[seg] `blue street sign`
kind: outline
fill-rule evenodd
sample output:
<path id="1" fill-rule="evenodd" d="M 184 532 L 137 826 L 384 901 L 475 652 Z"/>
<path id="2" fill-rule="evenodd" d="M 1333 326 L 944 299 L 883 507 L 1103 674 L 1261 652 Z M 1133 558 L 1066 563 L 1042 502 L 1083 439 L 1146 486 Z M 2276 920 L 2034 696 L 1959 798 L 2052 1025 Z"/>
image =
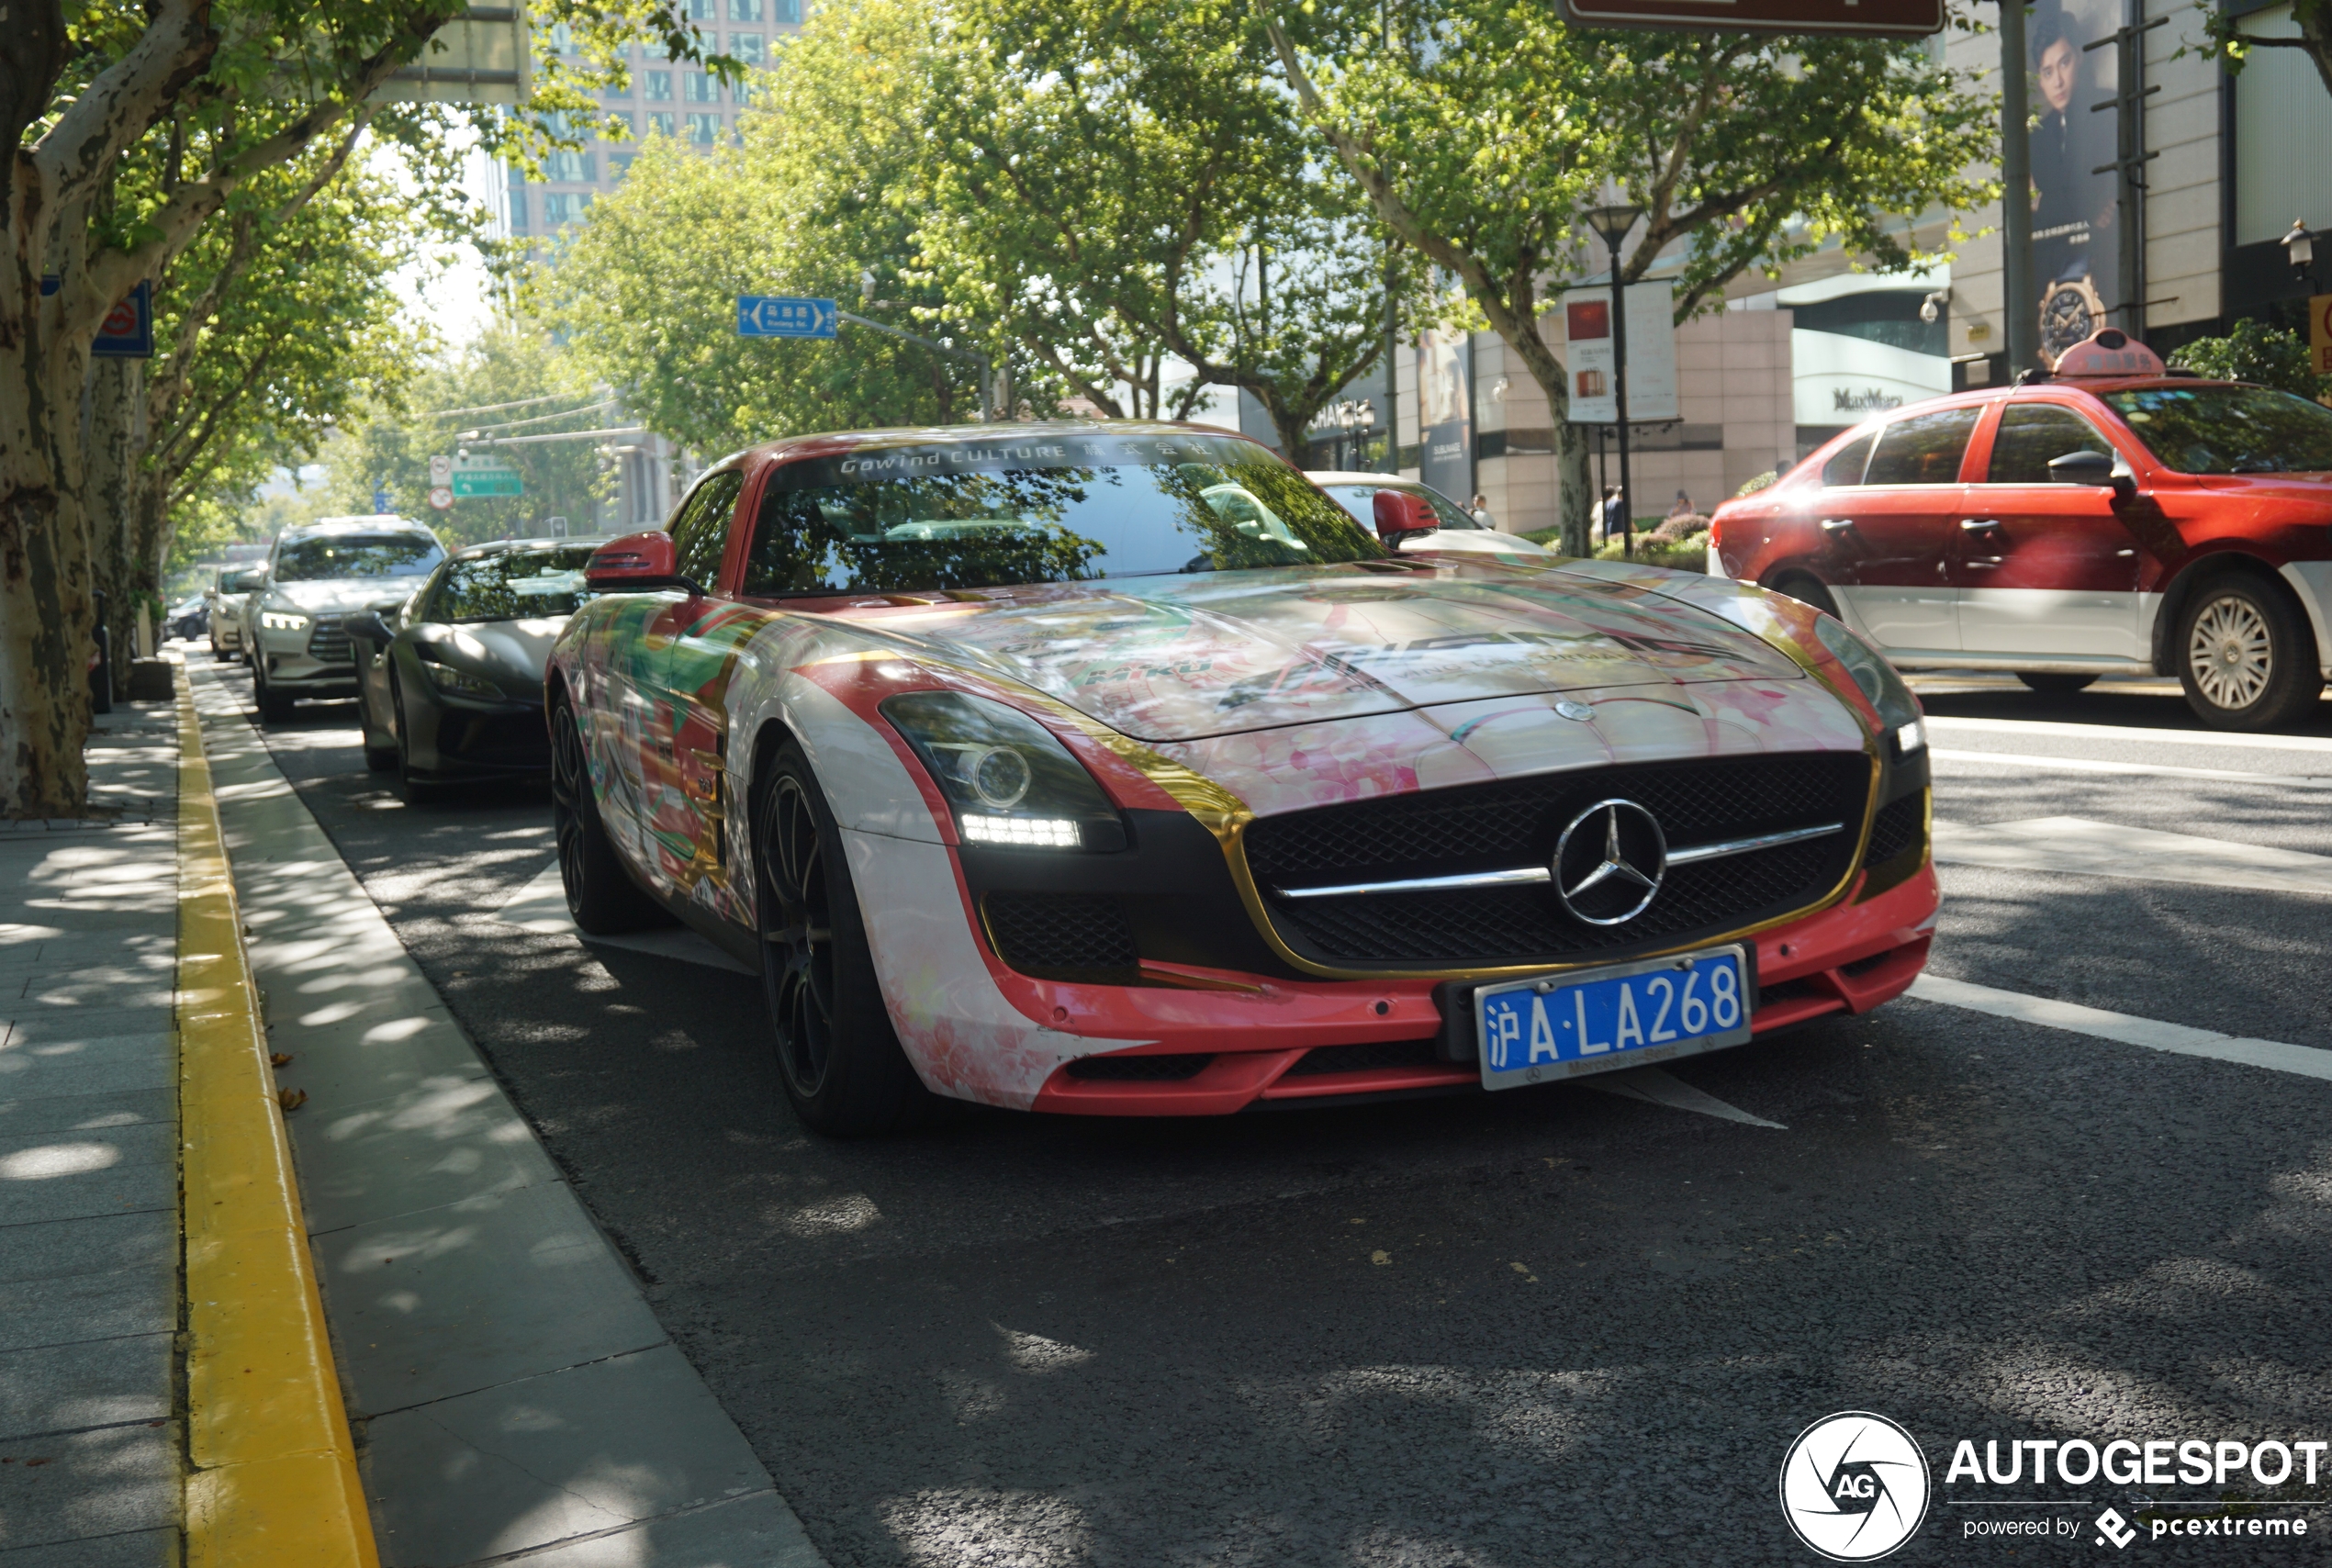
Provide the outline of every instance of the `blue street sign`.
<path id="1" fill-rule="evenodd" d="M 145 358 L 153 357 L 153 335 L 150 282 L 140 282 L 127 297 L 116 304 L 100 327 L 90 350 L 94 356 Z M 56 294 L 62 285 L 59 274 L 43 274 L 40 290 L 43 297 Z"/>
<path id="2" fill-rule="evenodd" d="M 831 339 L 837 337 L 838 319 L 836 300 L 797 297 L 739 297 L 737 300 L 737 334 L 744 337 Z"/>
<path id="3" fill-rule="evenodd" d="M 385 484 L 376 484 L 373 493 L 373 509 L 376 515 L 387 514 L 389 510 L 389 495 Z"/>

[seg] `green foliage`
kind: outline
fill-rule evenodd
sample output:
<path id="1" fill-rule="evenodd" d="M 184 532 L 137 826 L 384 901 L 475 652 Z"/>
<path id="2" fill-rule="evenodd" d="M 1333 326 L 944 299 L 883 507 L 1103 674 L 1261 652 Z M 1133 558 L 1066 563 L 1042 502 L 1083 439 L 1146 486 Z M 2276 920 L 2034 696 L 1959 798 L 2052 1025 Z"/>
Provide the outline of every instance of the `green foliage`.
<path id="1" fill-rule="evenodd" d="M 1747 496 L 1771 487 L 1779 477 L 1777 470 L 1767 470 L 1746 481 L 1734 492 L 1735 498 Z"/>
<path id="2" fill-rule="evenodd" d="M 599 454 L 603 441 L 535 442 L 506 446 L 456 439 L 471 430 L 485 437 L 537 435 L 609 428 L 612 411 L 575 353 L 555 345 L 547 333 L 532 324 L 502 322 L 459 353 L 442 355 L 422 368 L 398 399 L 379 403 L 347 423 L 324 454 L 325 478 L 309 515 L 371 513 L 376 487 L 386 487 L 390 510 L 430 522 L 451 545 L 547 531 L 544 519 L 564 515 L 576 533 L 591 530 L 600 499 L 611 491 L 609 463 Z M 429 458 L 463 453 L 499 457 L 521 472 L 525 494 L 513 498 L 461 498 L 444 513 L 428 509 Z M 494 410 L 493 406 L 519 402 L 526 407 Z"/>
<path id="3" fill-rule="evenodd" d="M 2307 343 L 2297 334 L 2255 319 L 2237 319 L 2227 337 L 2197 339 L 2173 353 L 2172 363 L 2214 379 L 2248 382 L 2318 400 L 2332 397 L 2332 377 L 2315 373 Z"/>

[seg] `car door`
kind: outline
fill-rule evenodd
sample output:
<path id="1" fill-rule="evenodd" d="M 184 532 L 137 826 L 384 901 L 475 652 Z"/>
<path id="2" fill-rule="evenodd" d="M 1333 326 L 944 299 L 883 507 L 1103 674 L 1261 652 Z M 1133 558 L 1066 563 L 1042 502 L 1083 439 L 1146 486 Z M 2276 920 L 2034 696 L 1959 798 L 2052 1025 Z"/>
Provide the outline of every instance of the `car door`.
<path id="1" fill-rule="evenodd" d="M 1956 652 L 1961 647 L 1956 593 L 1948 576 L 1963 486 L 1959 485 L 1962 458 L 1983 409 L 1978 404 L 1900 416 L 1879 430 L 1859 485 L 1824 489 L 1819 521 L 1826 538 L 1824 570 L 1848 618 L 1889 652 Z"/>
<path id="2" fill-rule="evenodd" d="M 686 899 L 707 876 L 722 874 L 725 862 L 725 693 L 733 655 L 723 635 L 741 609 L 722 590 L 722 568 L 746 472 L 740 465 L 708 475 L 677 510 L 669 525 L 679 572 L 706 591 L 668 595 L 650 621 L 636 668 L 638 709 L 631 725 L 639 749 L 640 804 L 645 868 L 667 896 Z"/>
<path id="3" fill-rule="evenodd" d="M 1962 642 L 1968 652 L 2075 658 L 2141 658 L 2137 585 L 2142 563 L 2138 542 L 2117 513 L 2110 487 L 2051 482 L 2049 460 L 2081 450 L 2116 455 L 2112 443 L 2072 406 L 2019 398 L 2002 408 L 1981 483 L 1968 486 L 1953 577 L 1959 593 Z"/>

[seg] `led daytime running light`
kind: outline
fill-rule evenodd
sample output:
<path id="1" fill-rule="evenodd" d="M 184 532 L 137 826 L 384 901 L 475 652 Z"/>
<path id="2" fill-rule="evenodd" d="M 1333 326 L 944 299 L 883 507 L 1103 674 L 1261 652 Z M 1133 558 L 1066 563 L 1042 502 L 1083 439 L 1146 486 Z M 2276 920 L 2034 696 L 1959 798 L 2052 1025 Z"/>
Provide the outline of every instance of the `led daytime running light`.
<path id="1" fill-rule="evenodd" d="M 963 837 L 967 842 L 1025 846 L 1075 848 L 1082 845 L 1079 823 L 1068 820 L 989 816 L 966 813 L 959 817 Z"/>

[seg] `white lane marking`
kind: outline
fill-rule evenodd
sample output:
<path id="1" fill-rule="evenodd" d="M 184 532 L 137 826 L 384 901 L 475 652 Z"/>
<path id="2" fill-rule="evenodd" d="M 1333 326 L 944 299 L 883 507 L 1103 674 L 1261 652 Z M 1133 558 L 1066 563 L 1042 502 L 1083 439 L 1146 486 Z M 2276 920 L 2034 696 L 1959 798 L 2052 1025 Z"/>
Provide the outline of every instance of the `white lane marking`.
<path id="1" fill-rule="evenodd" d="M 533 933 L 548 935 L 567 934 L 589 945 L 618 947 L 743 974 L 756 972 L 698 934 L 683 927 L 605 936 L 587 935 L 577 929 L 566 905 L 559 866 L 555 862 L 499 909 L 496 919 Z"/>
<path id="2" fill-rule="evenodd" d="M 2332 788 L 2332 777 L 2264 773 L 2011 753 L 1931 748 L 1930 755 L 1934 759 L 2046 770 L 2187 778 L 2205 780 L 2303 788 Z"/>
<path id="3" fill-rule="evenodd" d="M 1662 1068 L 1648 1066 L 1593 1076 L 1582 1081 L 1585 1087 L 1674 1109 L 1700 1114 L 1759 1127 L 1785 1130 L 1784 1125 L 1758 1117 L 1676 1079 Z"/>
<path id="4" fill-rule="evenodd" d="M 2255 1038 L 2243 1037 L 2004 991 L 1929 974 L 1916 980 L 1907 994 L 1916 999 L 2156 1050 L 2247 1065 L 2332 1081 L 2332 1050 Z"/>
<path id="5" fill-rule="evenodd" d="M 1939 820 L 1934 822 L 1934 857 L 1939 861 L 2008 869 L 2064 873 L 2313 895 L 2332 895 L 2332 857 L 2061 816 L 1984 824 L 1964 824 Z"/>
<path id="6" fill-rule="evenodd" d="M 1931 734 L 1980 734 L 2256 749 L 2332 753 L 2332 739 L 2326 737 L 2181 731 L 2152 728 L 1928 715 L 1923 722 Z"/>

